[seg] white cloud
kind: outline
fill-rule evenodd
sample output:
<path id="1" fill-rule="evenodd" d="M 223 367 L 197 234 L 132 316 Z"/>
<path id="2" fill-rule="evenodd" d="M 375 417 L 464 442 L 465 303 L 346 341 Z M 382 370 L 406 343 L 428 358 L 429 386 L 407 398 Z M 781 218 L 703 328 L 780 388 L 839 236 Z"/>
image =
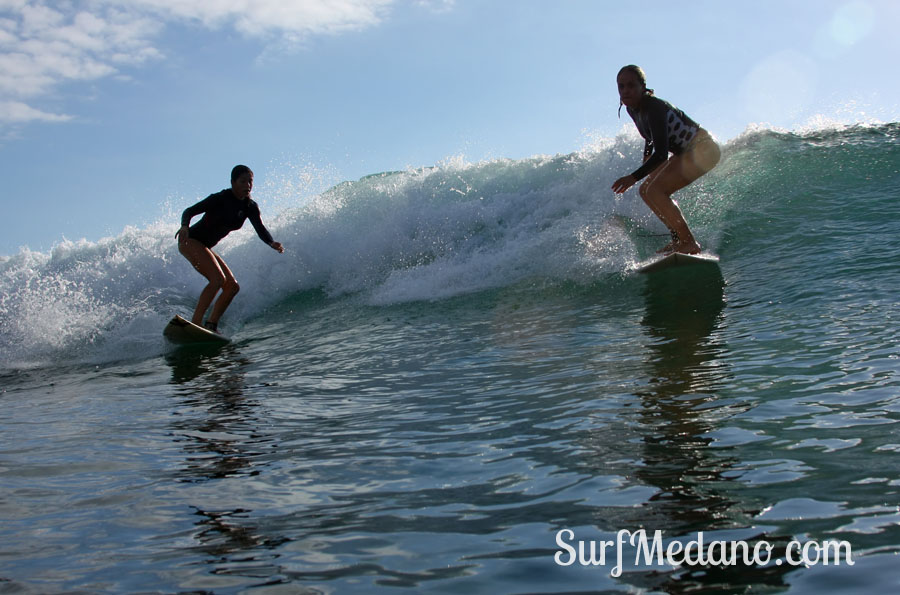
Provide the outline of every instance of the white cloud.
<path id="1" fill-rule="evenodd" d="M 217 28 L 230 25 L 245 35 L 256 37 L 276 35 L 298 36 L 316 34 L 329 34 L 361 29 L 379 24 L 394 0 L 207 0 L 200 2 L 187 2 L 183 0 L 131 0 L 132 6 L 143 8 L 169 20 L 178 19 L 195 20 L 210 28 Z"/>
<path id="2" fill-rule="evenodd" d="M 0 125 L 33 121 L 60 122 L 72 119 L 69 115 L 49 113 L 30 105 L 55 92 L 62 83 L 95 80 L 120 73 L 121 69 L 136 66 L 164 55 L 153 43 L 168 23 L 195 22 L 210 29 L 233 28 L 247 37 L 294 42 L 312 35 L 333 34 L 376 26 L 384 19 L 395 0 L 80 0 L 60 2 L 49 0 L 0 0 Z"/>
<path id="3" fill-rule="evenodd" d="M 455 7 L 455 0 L 415 0 L 415 3 L 418 7 L 427 9 L 437 13 L 441 13 L 448 12 Z"/>
<path id="4" fill-rule="evenodd" d="M 25 122 L 36 121 L 57 122 L 69 120 L 70 116 L 61 115 L 44 112 L 31 107 L 24 103 L 12 101 L 2 101 L 0 104 L 0 123 L 11 123 L 16 124 Z"/>
<path id="5" fill-rule="evenodd" d="M 0 73 L 0 123 L 25 123 L 31 121 L 59 122 L 71 119 L 69 115 L 49 113 L 25 103 L 50 94 L 59 84 L 70 81 L 91 81 L 117 73 L 116 64 L 124 63 L 117 56 L 131 56 L 124 64 L 138 64 L 160 55 L 149 41 L 161 28 L 158 22 L 136 14 L 126 14 L 110 8 L 95 12 L 76 10 L 70 3 L 61 3 L 59 8 L 40 2 L 24 0 L 4 0 L 0 5 Z"/>

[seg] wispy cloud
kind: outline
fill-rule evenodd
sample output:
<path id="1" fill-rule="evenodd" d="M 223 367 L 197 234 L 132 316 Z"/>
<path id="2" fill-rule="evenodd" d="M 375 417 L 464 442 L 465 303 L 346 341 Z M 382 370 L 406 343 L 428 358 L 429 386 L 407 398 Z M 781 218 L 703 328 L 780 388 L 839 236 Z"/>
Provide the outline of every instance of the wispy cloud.
<path id="1" fill-rule="evenodd" d="M 189 21 L 211 29 L 233 28 L 245 36 L 265 41 L 296 42 L 313 35 L 334 34 L 376 26 L 384 19 L 395 0 L 82 0 L 58 2 L 47 0 L 0 0 L 0 128 L 36 121 L 61 122 L 72 119 L 68 114 L 51 112 L 38 106 L 65 83 L 98 80 L 162 57 L 165 51 L 154 44 L 167 24 Z"/>
<path id="2" fill-rule="evenodd" d="M 418 7 L 427 9 L 437 13 L 442 13 L 451 11 L 455 6 L 455 0 L 415 0 L 415 3 Z"/>
<path id="3" fill-rule="evenodd" d="M 187 2 L 183 0 L 131 0 L 130 4 L 136 8 L 143 8 L 166 20 L 185 19 L 195 20 L 210 28 L 231 26 L 245 35 L 256 37 L 277 36 L 298 36 L 320 34 L 330 34 L 361 29 L 379 24 L 394 0 L 208 0 L 196 2 Z"/>
<path id="4" fill-rule="evenodd" d="M 69 120 L 71 116 L 49 113 L 36 109 L 24 103 L 15 101 L 4 101 L 0 103 L 0 118 L 2 118 L 2 122 L 11 123 L 23 123 L 33 121 L 60 122 Z"/>

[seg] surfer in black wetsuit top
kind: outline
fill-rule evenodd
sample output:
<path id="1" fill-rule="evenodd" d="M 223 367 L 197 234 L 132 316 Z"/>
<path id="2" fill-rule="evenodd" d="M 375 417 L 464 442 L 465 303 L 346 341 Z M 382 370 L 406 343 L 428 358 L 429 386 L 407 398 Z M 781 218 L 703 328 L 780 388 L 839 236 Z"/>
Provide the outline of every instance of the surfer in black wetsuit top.
<path id="1" fill-rule="evenodd" d="M 239 290 L 239 286 L 223 258 L 211 249 L 232 231 L 240 229 L 246 220 L 250 220 L 259 237 L 268 245 L 280 253 L 284 252 L 283 246 L 274 240 L 262 222 L 258 205 L 250 198 L 253 182 L 253 173 L 246 165 L 237 165 L 231 172 L 231 187 L 213 194 L 183 211 L 180 230 L 177 234 L 179 251 L 209 282 L 202 292 L 192 318 L 194 324 L 201 325 L 203 316 L 217 294 L 221 292 L 205 325 L 210 330 L 218 332 L 217 323 Z M 190 219 L 204 212 L 200 221 L 190 227 Z"/>
<path id="2" fill-rule="evenodd" d="M 673 193 L 688 185 L 715 167 L 721 157 L 719 147 L 708 133 L 680 110 L 653 95 L 653 90 L 647 89 L 645 74 L 639 66 L 627 65 L 618 72 L 617 81 L 621 105 L 625 106 L 645 142 L 643 165 L 630 174 L 615 181 L 611 188 L 618 194 L 623 193 L 640 180 L 647 177 L 639 190 L 641 197 L 649 207 L 670 230 L 672 241 L 659 251 L 665 253 L 678 252 L 691 254 L 700 253 L 701 247 L 690 230 L 679 207 L 671 197 Z"/>

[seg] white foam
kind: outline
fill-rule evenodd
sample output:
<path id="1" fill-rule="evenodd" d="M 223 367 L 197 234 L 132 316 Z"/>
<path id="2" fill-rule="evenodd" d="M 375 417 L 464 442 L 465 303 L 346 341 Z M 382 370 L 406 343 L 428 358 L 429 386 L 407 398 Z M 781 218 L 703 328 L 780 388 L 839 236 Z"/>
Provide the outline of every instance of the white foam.
<path id="1" fill-rule="evenodd" d="M 622 135 L 571 155 L 543 156 L 517 161 L 501 159 L 473 164 L 457 157 L 434 167 L 374 175 L 309 196 L 293 176 L 285 176 L 285 187 L 271 187 L 259 198 L 265 223 L 287 251 L 280 255 L 258 240 L 250 224 L 226 238 L 217 247 L 243 288 L 226 315 L 225 326 L 233 329 L 275 303 L 299 292 L 320 288 L 333 297 L 354 294 L 371 304 L 440 299 L 529 280 L 590 282 L 599 275 L 626 269 L 632 256 L 627 237 L 606 225 L 613 213 L 638 218 L 648 215 L 635 191 L 619 199 L 609 189 L 614 179 L 636 167 L 642 146 L 633 135 Z M 119 357 L 132 345 L 139 351 L 164 349 L 159 330 L 173 313 L 190 314 L 205 282 L 178 253 L 174 236 L 179 216 L 170 213 L 144 229 L 126 228 L 120 235 L 95 242 L 61 242 L 48 254 L 24 250 L 0 263 L 0 357 L 9 362 L 50 358 L 101 360 Z"/>

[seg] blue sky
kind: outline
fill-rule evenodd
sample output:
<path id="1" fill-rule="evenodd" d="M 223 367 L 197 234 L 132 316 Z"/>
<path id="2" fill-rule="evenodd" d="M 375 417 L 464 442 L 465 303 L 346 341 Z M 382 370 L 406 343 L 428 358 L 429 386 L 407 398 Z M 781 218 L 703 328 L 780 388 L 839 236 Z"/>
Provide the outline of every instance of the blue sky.
<path id="1" fill-rule="evenodd" d="M 94 241 L 119 234 L 126 225 L 142 227 L 228 185 L 230 167 L 245 162 L 256 171 L 256 200 L 286 206 L 285 188 L 301 197 L 340 181 L 382 171 L 429 166 L 457 156 L 471 161 L 573 152 L 631 126 L 626 116 L 618 120 L 615 75 L 624 63 L 643 65 L 655 93 L 685 110 L 721 140 L 730 140 L 755 124 L 794 129 L 823 122 L 898 121 L 900 82 L 894 73 L 900 52 L 900 3 L 893 0 L 625 2 L 557 0 L 0 0 L 0 151 L 2 159 L 4 217 L 0 218 L 0 255 L 14 255 L 22 246 L 46 252 L 63 239 Z"/>

